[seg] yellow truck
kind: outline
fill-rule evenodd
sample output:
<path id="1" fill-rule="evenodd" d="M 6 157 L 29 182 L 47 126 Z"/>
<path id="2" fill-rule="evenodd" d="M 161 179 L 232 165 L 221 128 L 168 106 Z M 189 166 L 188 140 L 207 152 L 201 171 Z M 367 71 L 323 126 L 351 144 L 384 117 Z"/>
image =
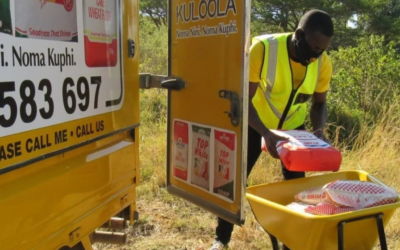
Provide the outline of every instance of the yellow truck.
<path id="1" fill-rule="evenodd" d="M 49 249 L 92 249 L 92 243 L 105 238 L 94 231 L 105 224 L 109 226 L 118 221 L 110 218 L 117 218 L 133 223 L 138 215 L 135 204 L 137 187 L 140 183 L 140 168 L 138 144 L 140 119 L 139 89 L 162 88 L 168 91 L 167 165 L 166 170 L 168 191 L 236 224 L 244 223 L 243 205 L 245 187 L 247 126 L 247 73 L 249 38 L 250 1 L 228 0 L 168 0 L 169 50 L 169 73 L 164 76 L 139 73 L 140 44 L 147 41 L 139 41 L 139 0 L 0 0 L 0 220 L 3 226 L 0 232 L 0 250 Z"/>
<path id="2" fill-rule="evenodd" d="M 98 230 L 105 227 L 120 228 L 137 220 L 136 201 L 136 188 L 140 183 L 139 141 L 140 125 L 139 89 L 161 88 L 168 92 L 167 163 L 165 170 L 168 192 L 187 200 L 237 225 L 244 224 L 244 198 L 248 200 L 258 222 L 270 234 L 273 249 L 279 249 L 277 238 L 292 249 L 373 249 L 379 238 L 381 249 L 387 249 L 384 228 L 400 204 L 399 196 L 395 203 L 331 216 L 317 216 L 293 211 L 286 207 L 298 192 L 337 179 L 369 181 L 385 186 L 381 181 L 362 171 L 347 171 L 246 188 L 248 84 L 248 52 L 250 44 L 250 0 L 168 0 L 168 75 L 155 75 L 139 72 L 140 45 L 147 41 L 139 41 L 139 0 L 0 0 L 0 223 L 0 250 L 90 250 L 94 242 L 123 243 L 127 235 Z M 293 226 L 281 231 L 281 225 L 289 221 Z M 367 228 L 362 235 L 359 228 Z"/>

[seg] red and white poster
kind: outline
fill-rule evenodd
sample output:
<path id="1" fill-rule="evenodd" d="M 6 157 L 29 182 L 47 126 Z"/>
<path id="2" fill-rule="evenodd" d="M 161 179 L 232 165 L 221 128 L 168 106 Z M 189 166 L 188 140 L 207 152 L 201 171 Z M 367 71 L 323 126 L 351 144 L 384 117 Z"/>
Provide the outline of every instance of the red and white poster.
<path id="1" fill-rule="evenodd" d="M 174 121 L 174 133 L 173 140 L 174 138 L 173 151 L 173 175 L 176 177 L 186 181 L 188 176 L 188 140 L 189 134 L 188 123 L 183 122 L 179 121 Z"/>
<path id="2" fill-rule="evenodd" d="M 191 175 L 191 183 L 195 185 L 203 188 L 209 191 L 209 182 L 210 150 L 210 142 L 211 128 L 204 127 L 200 126 L 192 125 L 192 155 L 193 159 Z"/>
<path id="3" fill-rule="evenodd" d="M 117 60 L 117 38 L 116 1 L 104 0 L 84 0 L 83 5 L 84 17 L 83 15 L 84 31 L 85 55 L 86 65 L 89 67 L 103 67 L 105 66 L 112 67 L 116 66 Z"/>
<path id="4" fill-rule="evenodd" d="M 77 8 L 75 0 L 43 0 L 39 1 L 31 0 L 15 0 L 15 13 L 16 17 L 15 26 L 15 33 L 16 37 L 31 38 L 47 40 L 77 42 L 78 38 L 77 15 Z M 54 19 L 48 19 L 52 17 Z"/>
<path id="5" fill-rule="evenodd" d="M 0 95 L 9 100 L 0 111 L 0 130 L 0 137 L 12 135 L 36 129 L 112 112 L 119 110 L 123 106 L 124 90 L 123 61 L 121 55 L 122 45 L 121 20 L 117 15 L 123 7 L 123 1 L 99 0 L 0 0 Z"/>
<path id="6" fill-rule="evenodd" d="M 236 135 L 233 133 L 226 132 L 215 129 L 214 131 L 215 141 L 214 139 L 215 144 L 214 151 L 215 149 L 214 158 L 214 179 L 213 192 L 217 194 L 227 198 L 233 201 L 234 197 L 234 178 L 236 170 L 235 166 L 236 156 Z"/>

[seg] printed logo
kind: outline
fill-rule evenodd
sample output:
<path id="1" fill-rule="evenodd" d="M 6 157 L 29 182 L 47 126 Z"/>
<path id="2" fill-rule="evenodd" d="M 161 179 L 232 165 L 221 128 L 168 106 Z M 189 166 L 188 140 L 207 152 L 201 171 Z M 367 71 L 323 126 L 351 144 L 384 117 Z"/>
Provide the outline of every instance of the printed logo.
<path id="1" fill-rule="evenodd" d="M 64 2 L 64 8 L 69 12 L 73 9 L 74 1 L 75 0 L 63 0 Z"/>
<path id="2" fill-rule="evenodd" d="M 74 2 L 74 0 L 39 0 L 39 1 L 41 4 L 41 10 L 49 1 L 51 2 L 59 4 L 63 4 L 66 11 L 70 12 L 73 8 Z"/>

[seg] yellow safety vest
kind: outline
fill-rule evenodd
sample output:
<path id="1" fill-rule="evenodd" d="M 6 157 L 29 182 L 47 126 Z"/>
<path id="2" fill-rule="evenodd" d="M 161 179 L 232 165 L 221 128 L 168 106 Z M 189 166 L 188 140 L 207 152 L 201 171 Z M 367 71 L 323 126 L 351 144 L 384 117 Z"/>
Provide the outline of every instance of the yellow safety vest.
<path id="1" fill-rule="evenodd" d="M 271 34 L 254 37 L 253 40 L 259 40 L 264 44 L 265 52 L 261 73 L 259 86 L 252 100 L 252 102 L 261 120 L 266 127 L 270 129 L 295 129 L 303 124 L 306 116 L 306 103 L 312 96 L 316 88 L 321 65 L 321 55 L 318 59 L 307 66 L 305 78 L 301 84 L 297 89 L 293 89 L 292 71 L 287 46 L 287 40 L 291 33 L 285 33 L 281 34 Z"/>

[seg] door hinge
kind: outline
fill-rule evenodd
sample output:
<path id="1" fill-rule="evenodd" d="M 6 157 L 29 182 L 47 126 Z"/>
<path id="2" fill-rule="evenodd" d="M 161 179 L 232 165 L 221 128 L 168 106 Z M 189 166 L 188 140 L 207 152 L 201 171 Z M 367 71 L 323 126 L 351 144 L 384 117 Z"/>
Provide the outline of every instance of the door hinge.
<path id="1" fill-rule="evenodd" d="M 81 237 L 80 228 L 81 227 L 77 228 L 69 234 L 69 238 L 70 242 L 74 242 L 75 241 Z"/>
<path id="2" fill-rule="evenodd" d="M 144 73 L 140 74 L 139 75 L 139 85 L 141 89 L 145 89 L 158 88 L 172 90 L 178 90 L 178 91 L 185 88 L 186 84 L 181 78 L 177 77 L 161 75 L 155 75 Z"/>
<path id="3" fill-rule="evenodd" d="M 231 105 L 230 106 L 230 111 L 226 111 L 223 113 L 227 113 L 229 118 L 231 119 L 231 124 L 236 127 L 237 126 L 240 124 L 240 116 L 241 118 L 240 109 L 240 102 L 238 94 L 232 91 L 224 90 L 220 90 L 219 92 L 219 96 L 220 98 L 224 98 L 230 100 Z"/>
<path id="4" fill-rule="evenodd" d="M 124 195 L 120 200 L 121 204 L 121 206 L 124 206 L 128 203 L 129 199 L 129 194 Z"/>

